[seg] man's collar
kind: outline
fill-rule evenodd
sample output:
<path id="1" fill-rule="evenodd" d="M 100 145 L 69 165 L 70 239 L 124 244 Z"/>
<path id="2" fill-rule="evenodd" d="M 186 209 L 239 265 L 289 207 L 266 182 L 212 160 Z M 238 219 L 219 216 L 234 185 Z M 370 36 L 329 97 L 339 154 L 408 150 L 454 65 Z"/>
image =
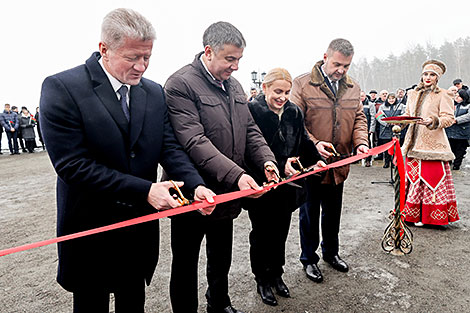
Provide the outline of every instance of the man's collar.
<path id="1" fill-rule="evenodd" d="M 202 55 L 201 53 L 200 60 L 204 68 L 210 76 L 214 81 L 218 81 L 217 80 L 212 74 L 209 70 L 203 59 L 204 53 Z"/>
<path id="2" fill-rule="evenodd" d="M 328 75 L 327 76 L 324 70 L 325 63 L 324 65 L 323 63 L 320 67 L 320 68 L 322 75 L 328 79 L 330 84 L 332 84 L 334 81 L 329 78 Z M 335 83 L 337 83 L 336 81 Z"/>
<path id="3" fill-rule="evenodd" d="M 223 83 L 223 81 L 220 81 L 215 78 L 209 70 L 203 59 L 204 53 L 202 53 L 199 59 L 202 64 L 204 68 L 210 76 L 217 84 L 217 85 L 221 86 L 221 87 L 225 92 L 225 87 Z"/>
<path id="4" fill-rule="evenodd" d="M 117 92 L 121 87 L 123 85 L 127 86 L 127 87 L 129 91 L 131 86 L 128 84 L 124 84 L 122 83 L 109 73 L 106 69 L 103 63 L 103 59 L 101 58 L 99 58 L 98 62 L 102 68 L 109 80 L 113 88 L 114 92 Z"/>

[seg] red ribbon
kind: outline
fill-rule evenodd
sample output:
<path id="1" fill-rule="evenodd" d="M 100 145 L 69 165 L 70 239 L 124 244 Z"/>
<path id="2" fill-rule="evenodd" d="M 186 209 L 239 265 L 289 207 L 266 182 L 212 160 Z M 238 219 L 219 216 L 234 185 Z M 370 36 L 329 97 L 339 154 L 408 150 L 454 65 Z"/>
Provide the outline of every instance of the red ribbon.
<path id="1" fill-rule="evenodd" d="M 0 257 L 10 254 L 52 244 L 87 236 L 112 230 L 142 223 L 180 214 L 196 210 L 214 205 L 214 203 L 209 203 L 205 201 L 195 202 L 190 205 L 180 207 L 159 212 L 113 224 L 59 237 L 2 250 L 0 250 Z M 280 182 L 276 184 L 262 187 L 266 191 L 289 182 L 297 180 L 319 172 L 349 164 L 367 157 L 381 153 L 388 150 L 391 155 L 394 147 L 396 151 L 396 158 L 400 176 L 400 206 L 403 208 L 405 200 L 404 194 L 405 190 L 405 177 L 404 164 L 398 140 L 395 137 L 392 141 L 377 147 L 370 149 L 368 153 L 364 154 L 360 154 L 329 164 L 325 167 L 309 172 L 302 174 L 296 175 L 287 180 Z M 214 199 L 215 204 L 220 204 L 261 192 L 253 189 L 244 190 L 227 193 L 215 196 Z"/>

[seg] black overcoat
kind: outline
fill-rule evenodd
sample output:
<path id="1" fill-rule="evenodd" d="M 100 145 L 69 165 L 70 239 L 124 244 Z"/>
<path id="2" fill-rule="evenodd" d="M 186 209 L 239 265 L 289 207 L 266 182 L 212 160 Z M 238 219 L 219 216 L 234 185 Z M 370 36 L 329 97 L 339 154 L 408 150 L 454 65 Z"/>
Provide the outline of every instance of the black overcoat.
<path id="1" fill-rule="evenodd" d="M 157 212 L 146 201 L 151 184 L 157 180 L 157 167 L 159 163 L 176 179 L 184 181 L 187 188 L 194 188 L 203 182 L 174 136 L 168 117 L 163 91 L 160 85 L 143 78 L 139 84 L 130 88 L 130 124 L 126 119 L 110 82 L 98 61 L 100 54 L 96 51 L 83 65 L 49 77 L 43 82 L 40 104 L 40 125 L 50 158 L 57 173 L 57 235 L 61 236 Z M 157 263 L 159 244 L 159 230 L 158 221 L 154 221 L 60 243 L 58 247 L 59 259 L 58 282 L 69 291 L 96 286 L 107 286 L 112 290 L 117 284 L 125 284 L 127 280 L 142 277 L 149 283 Z"/>

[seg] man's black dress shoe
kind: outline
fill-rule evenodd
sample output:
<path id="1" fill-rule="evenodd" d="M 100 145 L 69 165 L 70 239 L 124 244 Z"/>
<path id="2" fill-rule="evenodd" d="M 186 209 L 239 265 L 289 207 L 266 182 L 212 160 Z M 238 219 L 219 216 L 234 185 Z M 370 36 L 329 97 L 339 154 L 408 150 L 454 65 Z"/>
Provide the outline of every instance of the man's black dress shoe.
<path id="1" fill-rule="evenodd" d="M 273 284 L 277 294 L 283 297 L 288 298 L 290 297 L 290 293 L 288 288 L 281 277 L 276 277 L 273 282 Z"/>
<path id="2" fill-rule="evenodd" d="M 243 313 L 243 312 L 238 310 L 234 308 L 230 305 L 225 308 L 221 309 L 216 309 L 212 307 L 209 305 L 207 305 L 207 313 Z"/>
<path id="3" fill-rule="evenodd" d="M 343 260 L 337 255 L 334 256 L 330 258 L 323 258 L 325 262 L 329 263 L 335 270 L 342 272 L 348 272 L 349 268 L 346 262 Z"/>
<path id="4" fill-rule="evenodd" d="M 317 283 L 319 283 L 323 281 L 323 276 L 320 270 L 317 265 L 318 264 L 309 264 L 305 266 L 304 267 L 307 278 Z"/>
<path id="5" fill-rule="evenodd" d="M 270 285 L 266 283 L 257 283 L 257 291 L 260 295 L 262 300 L 265 304 L 273 306 L 277 306 L 279 304 L 278 303 L 273 293 Z"/>

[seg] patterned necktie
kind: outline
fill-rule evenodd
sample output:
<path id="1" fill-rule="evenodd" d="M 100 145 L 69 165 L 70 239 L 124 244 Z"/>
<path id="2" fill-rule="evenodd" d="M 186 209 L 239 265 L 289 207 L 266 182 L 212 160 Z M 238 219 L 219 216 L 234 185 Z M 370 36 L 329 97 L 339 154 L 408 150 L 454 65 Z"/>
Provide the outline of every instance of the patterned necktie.
<path id="1" fill-rule="evenodd" d="M 335 96 L 336 96 L 337 92 L 336 82 L 335 81 L 331 81 L 332 90 Z"/>
<path id="2" fill-rule="evenodd" d="M 126 118 L 129 123 L 130 120 L 130 114 L 129 109 L 127 105 L 127 95 L 128 87 L 124 85 L 122 85 L 118 90 L 118 92 L 121 96 L 120 103 L 121 101 L 121 107 Z"/>

